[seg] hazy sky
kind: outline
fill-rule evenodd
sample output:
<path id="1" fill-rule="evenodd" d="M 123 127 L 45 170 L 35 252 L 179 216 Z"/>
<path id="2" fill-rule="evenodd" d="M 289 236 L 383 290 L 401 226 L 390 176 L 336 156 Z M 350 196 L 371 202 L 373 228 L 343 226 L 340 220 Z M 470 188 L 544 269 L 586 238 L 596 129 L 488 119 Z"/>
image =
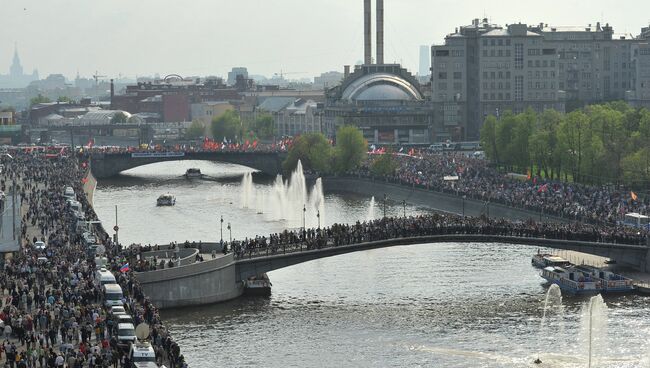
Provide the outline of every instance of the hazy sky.
<path id="1" fill-rule="evenodd" d="M 69 77 L 79 74 L 89 76 L 96 71 L 112 77 L 177 73 L 181 75 L 224 75 L 234 66 L 246 66 L 251 74 L 274 75 L 282 70 L 291 78 L 309 77 L 331 70 L 343 71 L 343 64 L 354 64 L 363 58 L 363 0 L 33 0 L 0 0 L 0 12 L 3 16 L 0 28 L 0 75 L 8 72 L 16 41 L 25 71 L 38 68 L 42 78 L 51 73 L 62 73 Z M 533 25 L 542 22 L 555 25 L 585 25 L 599 21 L 612 23 L 616 32 L 638 34 L 641 27 L 650 24 L 650 0 L 632 0 L 625 2 L 606 0 L 558 0 L 536 1 L 514 0 L 483 1 L 475 0 L 385 0 L 385 61 L 401 62 L 413 72 L 417 73 L 419 45 L 442 44 L 445 35 L 453 31 L 456 26 L 469 24 L 473 18 L 487 17 L 499 24 L 523 21 Z"/>

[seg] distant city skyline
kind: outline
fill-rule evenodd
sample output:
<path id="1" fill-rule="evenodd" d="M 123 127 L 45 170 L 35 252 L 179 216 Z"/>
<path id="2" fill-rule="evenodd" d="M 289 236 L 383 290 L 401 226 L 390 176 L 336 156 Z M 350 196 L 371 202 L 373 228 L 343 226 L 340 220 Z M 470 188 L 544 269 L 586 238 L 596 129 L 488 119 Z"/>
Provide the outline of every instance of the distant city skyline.
<path id="1" fill-rule="evenodd" d="M 304 1 L 292 0 L 265 1 L 261 0 L 223 1 L 195 0 L 191 2 L 159 2 L 152 0 L 133 2 L 125 0 L 90 2 L 79 0 L 58 1 L 24 0 L 6 0 L 2 6 L 3 13 L 12 15 L 3 19 L 3 31 L 0 36 L 0 74 L 8 73 L 16 43 L 24 71 L 38 70 L 42 78 L 54 73 L 61 73 L 71 80 L 78 74 L 88 78 L 97 71 L 108 78 L 162 75 L 175 73 L 185 76 L 217 75 L 225 78 L 232 67 L 246 66 L 250 74 L 270 77 L 281 72 L 289 79 L 312 78 L 328 71 L 342 71 L 345 64 L 353 65 L 363 59 L 363 2 L 359 0 L 312 0 L 306 10 Z M 650 19 L 646 14 L 650 7 L 645 1 L 631 1 L 623 10 L 618 4 L 601 0 L 592 1 L 586 7 L 584 1 L 574 0 L 525 3 L 508 0 L 486 4 L 477 0 L 458 2 L 447 0 L 432 2 L 425 0 L 385 0 L 385 58 L 387 63 L 398 62 L 415 74 L 419 69 L 419 46 L 424 45 L 443 44 L 445 35 L 460 24 L 469 24 L 473 18 L 487 18 L 496 23 L 503 24 L 519 22 L 531 24 L 574 25 L 609 23 L 617 33 L 639 34 L 641 27 L 649 25 Z"/>

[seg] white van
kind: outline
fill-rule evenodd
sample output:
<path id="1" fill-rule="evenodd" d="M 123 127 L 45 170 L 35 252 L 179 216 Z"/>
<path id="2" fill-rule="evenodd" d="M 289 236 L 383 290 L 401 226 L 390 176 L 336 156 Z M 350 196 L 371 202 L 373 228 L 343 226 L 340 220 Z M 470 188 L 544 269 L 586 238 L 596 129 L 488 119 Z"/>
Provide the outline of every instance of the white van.
<path id="1" fill-rule="evenodd" d="M 73 188 L 68 186 L 68 187 L 65 188 L 64 193 L 64 197 L 68 198 L 75 199 L 75 194 Z"/>
<path id="2" fill-rule="evenodd" d="M 117 284 L 115 276 L 109 271 L 107 270 L 101 271 L 101 270 L 96 272 L 95 280 L 98 285 L 103 286 L 109 284 Z"/>
<path id="3" fill-rule="evenodd" d="M 133 362 L 136 367 L 142 367 L 149 366 L 143 363 L 150 362 L 156 363 L 155 351 L 154 350 L 149 342 L 137 342 L 131 345 L 129 355 L 131 362 Z"/>
<path id="4" fill-rule="evenodd" d="M 122 306 L 123 304 L 122 297 L 123 299 L 123 294 L 122 290 L 120 286 L 116 284 L 107 284 L 103 286 L 104 294 L 105 305 L 108 307 L 117 306 Z"/>
<path id="5" fill-rule="evenodd" d="M 135 328 L 132 323 L 119 323 L 117 329 L 117 338 L 118 342 L 125 343 L 132 343 L 136 341 Z"/>

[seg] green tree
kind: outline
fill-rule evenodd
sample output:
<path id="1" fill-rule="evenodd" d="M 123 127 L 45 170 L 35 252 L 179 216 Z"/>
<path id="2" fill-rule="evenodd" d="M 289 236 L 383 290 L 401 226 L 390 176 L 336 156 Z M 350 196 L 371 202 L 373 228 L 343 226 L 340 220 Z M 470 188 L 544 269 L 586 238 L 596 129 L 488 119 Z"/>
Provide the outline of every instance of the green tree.
<path id="1" fill-rule="evenodd" d="M 60 96 L 57 98 L 57 102 L 63 103 L 68 102 L 72 102 L 72 98 L 71 100 L 68 96 Z"/>
<path id="2" fill-rule="evenodd" d="M 39 93 L 36 97 L 33 97 L 30 101 L 30 107 L 41 103 L 47 103 L 51 102 L 51 100 L 45 96 L 44 96 Z"/>
<path id="3" fill-rule="evenodd" d="M 394 156 L 394 152 L 389 149 L 371 164 L 370 170 L 374 175 L 379 176 L 392 176 L 395 172 L 398 166 L 397 162 Z"/>
<path id="4" fill-rule="evenodd" d="M 304 169 L 325 173 L 331 172 L 331 166 L 333 154 L 333 149 L 329 142 L 323 134 L 319 133 L 307 133 L 295 138 L 289 151 L 288 155 L 283 164 L 284 172 L 289 172 L 295 169 L 299 160 L 300 160 Z"/>
<path id="5" fill-rule="evenodd" d="M 270 139 L 274 137 L 276 133 L 275 124 L 273 116 L 267 113 L 263 113 L 256 118 L 253 124 L 253 129 L 259 138 L 264 139 Z"/>
<path id="6" fill-rule="evenodd" d="M 229 110 L 219 116 L 214 118 L 211 123 L 211 130 L 214 140 L 220 140 L 224 138 L 231 140 L 236 140 L 242 137 L 242 131 L 243 127 L 239 115 L 234 110 Z"/>
<path id="7" fill-rule="evenodd" d="M 117 112 L 111 119 L 111 124 L 124 124 L 126 123 L 128 119 L 125 113 L 121 112 Z"/>
<path id="8" fill-rule="evenodd" d="M 367 154 L 367 141 L 363 138 L 363 134 L 356 126 L 346 125 L 338 128 L 336 135 L 336 148 L 335 152 L 336 172 L 339 173 L 344 173 L 352 170 L 358 167 Z"/>
<path id="9" fill-rule="evenodd" d="M 202 136 L 204 136 L 205 132 L 205 127 L 203 123 L 195 120 L 192 123 L 187 129 L 185 133 L 186 140 L 187 139 L 196 139 Z"/>
<path id="10" fill-rule="evenodd" d="M 487 158 L 498 165 L 500 161 L 499 160 L 499 154 L 498 145 L 496 139 L 496 131 L 497 119 L 493 115 L 489 115 L 485 120 L 480 132 L 480 138 L 481 144 L 486 154 Z"/>

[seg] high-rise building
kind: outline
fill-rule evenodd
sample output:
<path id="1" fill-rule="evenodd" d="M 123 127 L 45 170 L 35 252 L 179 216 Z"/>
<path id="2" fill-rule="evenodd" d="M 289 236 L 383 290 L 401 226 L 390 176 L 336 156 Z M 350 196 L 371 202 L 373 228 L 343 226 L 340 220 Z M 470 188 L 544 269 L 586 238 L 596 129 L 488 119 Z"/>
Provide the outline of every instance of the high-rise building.
<path id="1" fill-rule="evenodd" d="M 23 68 L 18 53 L 17 47 L 15 47 L 12 63 L 10 67 L 9 74 L 4 75 L 0 75 L 0 88 L 23 88 L 27 86 L 31 82 L 39 80 L 38 71 L 34 70 L 32 74 L 24 74 Z"/>
<path id="2" fill-rule="evenodd" d="M 424 77 L 430 75 L 431 57 L 431 51 L 429 46 L 423 45 L 420 46 L 419 65 L 419 70 L 418 77 Z"/>
<path id="3" fill-rule="evenodd" d="M 230 87 L 235 85 L 237 81 L 237 77 L 240 76 L 245 80 L 249 78 L 248 76 L 248 72 L 246 67 L 234 67 L 228 74 L 227 83 Z"/>
<path id="4" fill-rule="evenodd" d="M 538 111 L 551 108 L 561 111 L 570 110 L 587 104 L 614 100 L 633 99 L 638 103 L 646 94 L 640 90 L 646 87 L 645 79 L 649 71 L 645 65 L 643 41 L 630 35 L 615 34 L 611 26 L 597 23 L 595 27 L 557 27 L 541 24 L 534 26 L 523 24 L 513 24 L 503 27 L 488 23 L 487 19 L 475 19 L 470 26 L 461 27 L 446 37 L 444 45 L 432 46 L 432 100 L 434 115 L 435 140 L 456 139 L 472 140 L 478 139 L 481 125 L 487 115 L 499 115 L 506 111 L 520 112 L 530 107 Z"/>

